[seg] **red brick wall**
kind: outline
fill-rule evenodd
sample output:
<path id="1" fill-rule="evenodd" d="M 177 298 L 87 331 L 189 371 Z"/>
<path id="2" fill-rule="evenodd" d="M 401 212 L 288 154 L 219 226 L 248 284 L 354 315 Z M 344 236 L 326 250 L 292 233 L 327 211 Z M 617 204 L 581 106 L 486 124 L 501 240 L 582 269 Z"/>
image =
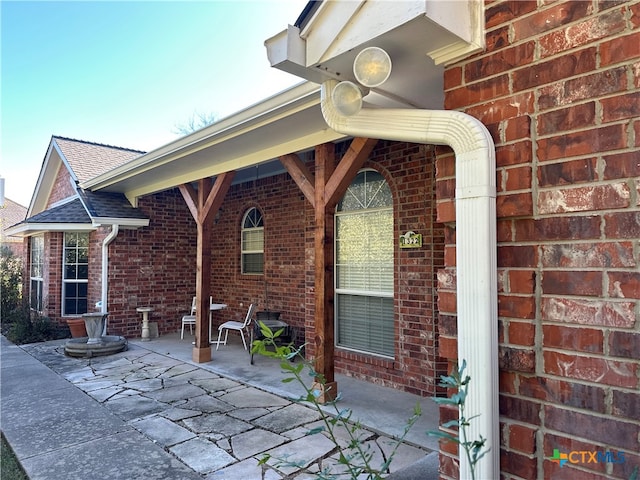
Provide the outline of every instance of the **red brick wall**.
<path id="1" fill-rule="evenodd" d="M 136 312 L 137 307 L 149 306 L 155 309 L 150 315 L 150 322 L 157 322 L 160 334 L 178 331 L 181 316 L 188 313 L 195 290 L 195 272 L 196 228 L 195 223 L 180 193 L 176 189 L 141 198 L 138 207 L 151 218 L 149 227 L 132 230 L 121 229 L 118 235 L 109 248 L 110 265 L 109 270 L 109 288 L 107 309 L 109 313 L 109 333 L 133 337 L 141 337 L 141 314 Z"/>
<path id="2" fill-rule="evenodd" d="M 313 210 L 287 173 L 277 176 L 232 187 L 226 197 L 213 234 L 212 256 L 213 270 L 211 286 L 214 298 L 229 304 L 228 310 L 214 314 L 218 321 L 242 318 L 250 302 L 257 302 L 259 310 L 266 309 L 265 293 L 268 293 L 268 309 L 281 312 L 283 318 L 305 333 L 308 342 L 313 338 L 314 312 L 313 288 L 314 282 L 314 245 Z M 379 142 L 366 166 L 381 171 L 394 192 L 395 238 L 410 229 L 423 234 L 425 247 L 418 250 L 400 250 L 396 242 L 396 360 L 390 360 L 336 349 L 336 371 L 424 395 L 435 394 L 434 377 L 445 370 L 436 353 L 435 271 L 443 263 L 443 230 L 435 222 L 435 203 L 433 150 L 426 146 Z M 244 213 L 254 205 L 263 212 L 265 227 L 265 276 L 240 274 L 240 228 Z M 338 159 L 344 147 L 338 146 Z M 314 349 L 310 346 L 307 351 L 311 356 Z M 313 171 L 312 161 L 308 166 Z"/>
<path id="3" fill-rule="evenodd" d="M 502 478 L 628 478 L 640 461 L 640 398 L 639 391 L 640 359 L 640 275 L 638 249 L 640 233 L 640 2 L 582 2 L 486 1 L 487 51 L 445 69 L 445 106 L 478 117 L 489 129 L 496 144 L 497 167 L 498 267 L 500 366 L 501 464 Z M 444 271 L 439 276 L 439 306 L 441 313 L 441 355 L 455 360 L 455 215 L 453 204 L 455 181 L 454 157 L 443 150 L 437 164 L 438 218 L 447 223 Z M 575 450 L 624 452 L 625 463 L 579 463 L 562 466 L 550 461 L 554 448 L 566 453 Z M 440 459 L 444 478 L 458 474 L 449 448 Z M 451 412 L 442 411 L 442 418 L 448 418 Z"/>
<path id="4" fill-rule="evenodd" d="M 75 195 L 75 191 L 72 185 L 69 172 L 65 166 L 61 164 L 56 175 L 50 196 L 47 203 L 47 208 L 59 201 L 60 201 Z"/>
<path id="5" fill-rule="evenodd" d="M 435 296 L 436 271 L 443 265 L 443 226 L 435 223 L 435 171 L 433 147 L 421 145 L 379 141 L 365 167 L 375 168 L 383 175 L 391 187 L 394 197 L 395 285 L 396 337 L 396 359 L 388 360 L 338 349 L 334 352 L 337 371 L 386 386 L 399 387 L 406 391 L 425 396 L 436 394 L 437 377 L 446 371 L 446 366 L 437 355 L 437 314 Z M 399 249 L 399 236 L 410 230 L 423 234 L 423 249 Z M 313 236 L 311 231 L 311 245 L 313 245 Z"/>
<path id="6" fill-rule="evenodd" d="M 44 235 L 44 254 L 43 283 L 43 314 L 58 323 L 64 323 L 61 314 L 62 276 L 63 244 L 64 234 L 60 232 L 46 232 Z"/>

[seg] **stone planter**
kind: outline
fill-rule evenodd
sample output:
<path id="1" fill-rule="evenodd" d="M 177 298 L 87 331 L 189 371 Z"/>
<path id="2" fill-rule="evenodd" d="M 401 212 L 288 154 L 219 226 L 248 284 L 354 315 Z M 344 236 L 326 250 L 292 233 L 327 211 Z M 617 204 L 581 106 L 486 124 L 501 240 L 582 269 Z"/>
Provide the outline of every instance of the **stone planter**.
<path id="1" fill-rule="evenodd" d="M 66 322 L 70 329 L 72 338 L 77 338 L 88 337 L 87 333 L 84 319 L 80 318 L 81 319 L 67 319 Z"/>

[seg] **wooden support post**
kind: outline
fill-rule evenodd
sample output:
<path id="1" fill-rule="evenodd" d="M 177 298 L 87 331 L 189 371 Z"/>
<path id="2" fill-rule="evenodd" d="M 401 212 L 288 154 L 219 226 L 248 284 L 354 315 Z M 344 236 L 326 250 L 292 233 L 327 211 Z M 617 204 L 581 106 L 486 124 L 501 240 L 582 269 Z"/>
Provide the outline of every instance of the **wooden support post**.
<path id="1" fill-rule="evenodd" d="M 197 192 L 190 184 L 179 185 L 179 189 L 197 225 L 196 281 L 196 327 L 195 344 L 192 354 L 193 361 L 199 363 L 211 361 L 211 352 L 209 322 L 210 304 L 209 306 L 211 275 L 211 243 L 214 217 L 221 205 L 236 172 L 232 171 L 218 175 L 213 186 L 210 178 L 199 179 Z"/>
<path id="2" fill-rule="evenodd" d="M 326 185 L 335 167 L 335 146 L 331 144 L 324 144 L 316 147 L 315 164 L 315 233 L 314 238 L 315 272 L 315 334 L 314 338 L 315 352 L 315 370 L 324 377 L 324 384 L 319 398 L 326 401 L 335 399 L 337 392 L 337 386 L 334 373 L 334 298 L 333 275 L 334 271 L 333 252 L 334 247 L 333 224 L 333 213 L 326 205 L 324 199 Z"/>
<path id="3" fill-rule="evenodd" d="M 315 215 L 314 246 L 315 262 L 315 288 L 314 321 L 315 371 L 325 379 L 324 385 L 317 382 L 311 387 L 320 391 L 319 399 L 321 403 L 335 399 L 338 391 L 334 370 L 334 278 L 334 226 L 333 217 L 335 207 L 377 143 L 376 139 L 355 138 L 340 163 L 336 166 L 335 145 L 329 144 L 316 146 L 315 165 L 315 176 L 311 174 L 302 161 L 296 155 L 291 154 L 280 157 L 282 163 L 314 209 Z"/>

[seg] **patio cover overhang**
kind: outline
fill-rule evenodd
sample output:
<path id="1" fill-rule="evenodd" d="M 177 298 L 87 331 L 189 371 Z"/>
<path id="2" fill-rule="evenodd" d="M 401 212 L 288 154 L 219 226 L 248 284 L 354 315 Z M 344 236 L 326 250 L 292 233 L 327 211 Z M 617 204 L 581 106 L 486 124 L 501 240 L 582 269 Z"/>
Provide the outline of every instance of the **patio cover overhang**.
<path id="1" fill-rule="evenodd" d="M 320 87 L 311 83 L 302 83 L 193 133 L 139 157 L 124 165 L 81 184 L 84 189 L 118 192 L 124 193 L 134 206 L 139 197 L 219 175 L 226 172 L 236 171 L 235 184 L 256 175 L 253 167 L 273 161 L 286 154 L 308 150 L 320 144 L 348 137 L 329 128 L 323 119 L 320 106 Z"/>

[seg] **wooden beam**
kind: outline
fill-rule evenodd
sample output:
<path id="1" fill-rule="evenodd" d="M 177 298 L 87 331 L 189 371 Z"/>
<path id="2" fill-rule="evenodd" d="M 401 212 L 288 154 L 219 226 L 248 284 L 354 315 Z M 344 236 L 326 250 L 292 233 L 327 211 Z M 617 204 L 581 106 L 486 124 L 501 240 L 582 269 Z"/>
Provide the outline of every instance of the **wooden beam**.
<path id="1" fill-rule="evenodd" d="M 355 177 L 366 161 L 378 141 L 377 139 L 359 138 L 354 138 L 348 150 L 343 157 L 328 181 L 325 188 L 325 194 L 323 200 L 325 206 L 332 208 L 338 203 Z"/>
<path id="2" fill-rule="evenodd" d="M 314 337 L 315 353 L 315 370 L 325 381 L 321 395 L 322 400 L 326 401 L 334 399 L 337 394 L 337 386 L 334 373 L 334 297 L 333 276 L 334 272 L 333 257 L 334 243 L 333 230 L 333 211 L 325 206 L 324 200 L 326 183 L 334 172 L 335 164 L 335 144 L 324 144 L 316 146 L 315 165 L 315 225 L 314 244 L 315 266 L 315 333 Z"/>
<path id="3" fill-rule="evenodd" d="M 295 154 L 287 154 L 279 158 L 281 162 L 304 195 L 305 197 L 315 209 L 315 200 L 314 185 L 315 181 L 313 175 L 299 157 Z"/>
<path id="4" fill-rule="evenodd" d="M 334 208 L 366 161 L 377 142 L 377 139 L 354 138 L 346 153 L 336 167 L 335 145 L 331 143 L 315 146 L 315 178 L 296 154 L 281 155 L 280 160 L 314 209 L 315 231 L 314 229 L 315 283 L 314 323 L 315 371 L 325 380 L 324 384 L 316 382 L 312 388 L 321 390 L 319 398 L 322 403 L 335 399 L 338 392 L 334 369 L 334 315 L 334 301 L 335 297 L 334 280 Z"/>
<path id="5" fill-rule="evenodd" d="M 206 223 L 210 218 L 214 218 L 224 200 L 224 198 L 232 182 L 235 175 L 235 171 L 230 171 L 221 174 L 216 177 L 216 180 L 213 186 L 208 193 L 207 197 L 203 201 L 203 207 L 200 213 L 202 216 L 201 222 Z"/>
<path id="6" fill-rule="evenodd" d="M 198 181 L 198 190 L 196 191 L 191 184 L 180 185 L 179 189 L 196 223 L 197 229 L 196 274 L 196 337 L 192 355 L 193 362 L 201 363 L 211 361 L 211 351 L 209 326 L 211 267 L 211 243 L 213 227 L 213 220 L 223 201 L 236 172 L 232 171 L 218 175 L 213 186 L 210 178 L 203 178 Z"/>
<path id="7" fill-rule="evenodd" d="M 198 196 L 196 189 L 190 184 L 182 184 L 178 186 L 178 188 L 182 195 L 189 209 L 194 221 L 198 221 Z"/>
<path id="8" fill-rule="evenodd" d="M 197 223 L 197 245 L 196 268 L 196 315 L 195 338 L 195 345 L 192 352 L 192 358 L 194 362 L 200 363 L 209 362 L 211 359 L 211 352 L 209 324 L 208 320 L 211 273 L 211 250 L 212 222 Z"/>

